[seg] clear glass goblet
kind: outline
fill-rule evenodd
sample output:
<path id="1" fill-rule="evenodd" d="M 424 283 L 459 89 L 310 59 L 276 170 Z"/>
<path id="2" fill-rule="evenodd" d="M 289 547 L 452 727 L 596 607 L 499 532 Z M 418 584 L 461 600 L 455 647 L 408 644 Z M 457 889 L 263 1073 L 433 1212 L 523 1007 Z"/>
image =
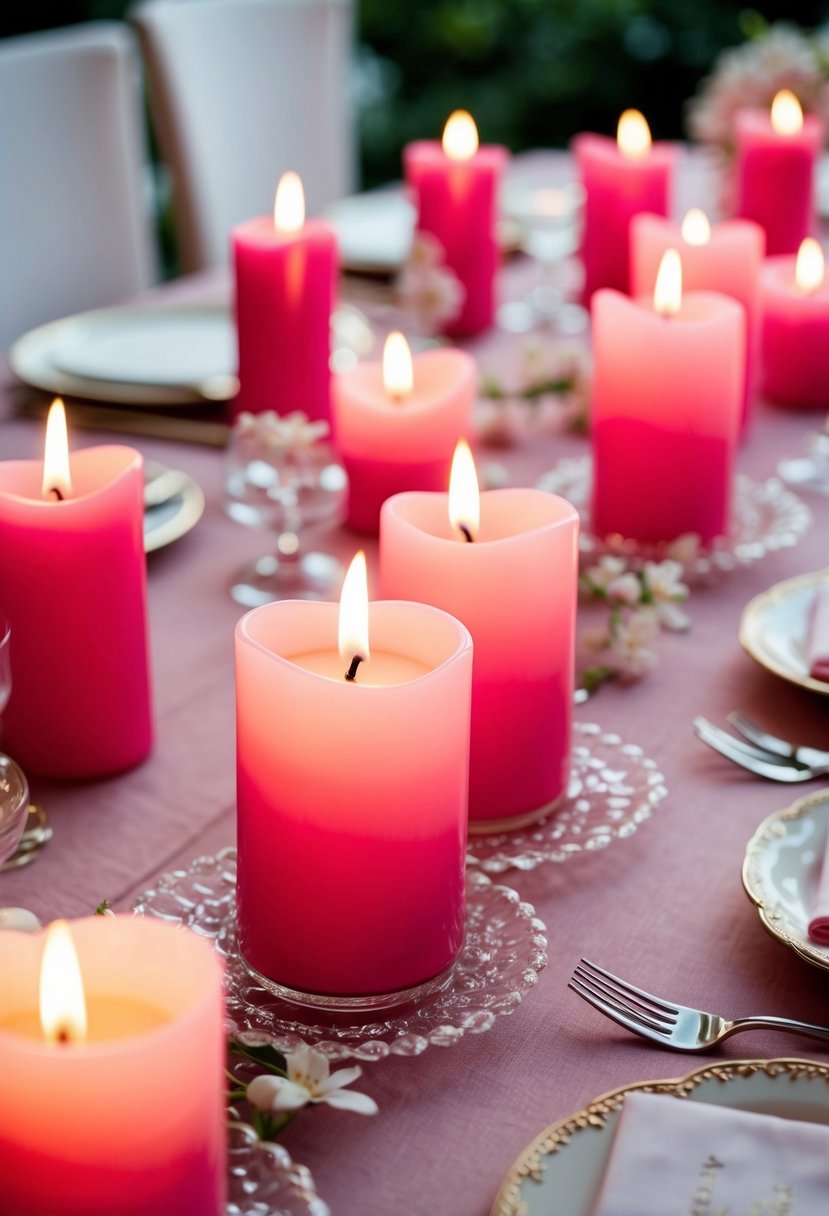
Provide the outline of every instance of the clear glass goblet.
<path id="1" fill-rule="evenodd" d="M 0 867 L 16 850 L 27 821 L 29 805 L 29 792 L 25 775 L 14 761 L 0 752 Z M 11 632 L 8 623 L 0 616 L 0 714 L 5 707 L 11 692 L 12 683 L 10 661 L 10 642 Z"/>
<path id="2" fill-rule="evenodd" d="M 784 458 L 778 465 L 778 475 L 792 489 L 829 495 L 829 417 L 827 417 L 822 432 L 814 432 L 807 436 L 804 455 Z"/>

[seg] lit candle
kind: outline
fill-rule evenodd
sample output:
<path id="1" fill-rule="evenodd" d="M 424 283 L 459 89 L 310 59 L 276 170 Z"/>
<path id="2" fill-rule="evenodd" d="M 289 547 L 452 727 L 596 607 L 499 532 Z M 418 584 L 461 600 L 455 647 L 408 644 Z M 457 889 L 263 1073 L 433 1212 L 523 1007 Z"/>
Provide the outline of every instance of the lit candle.
<path id="1" fill-rule="evenodd" d="M 738 302 L 714 291 L 683 293 L 679 252 L 669 249 L 662 259 L 653 298 L 630 299 L 610 289 L 596 293 L 592 306 L 594 377 L 592 405 L 593 487 L 592 530 L 601 537 L 615 534 L 645 542 L 669 541 L 687 533 L 697 533 L 706 545 L 728 530 L 733 461 L 743 402 L 745 359 L 745 312 Z"/>
<path id="2" fill-rule="evenodd" d="M 470 830 L 486 833 L 531 822 L 549 811 L 566 791 L 569 776 L 577 569 L 578 515 L 568 502 L 536 489 L 505 489 L 478 494 L 471 454 L 462 444 L 453 467 L 450 493 L 404 493 L 387 500 L 381 512 L 380 555 L 382 595 L 417 600 L 439 606 L 467 624 L 474 641 L 470 775 Z"/>
<path id="3" fill-rule="evenodd" d="M 465 628 L 445 613 L 418 603 L 367 602 L 364 573 L 359 574 L 356 602 L 349 597 L 354 573 L 345 582 L 339 629 L 337 604 L 284 601 L 257 608 L 241 619 L 236 631 L 237 710 L 238 928 L 241 953 L 266 986 L 301 1002 L 319 994 L 332 1002 L 350 998 L 367 1003 L 386 994 L 395 1001 L 420 984 L 440 981 L 462 946 L 464 923 L 464 866 L 467 817 L 471 640 Z"/>
<path id="4" fill-rule="evenodd" d="M 382 502 L 392 494 L 409 489 L 435 490 L 445 488 L 456 440 L 470 431 L 476 384 L 475 364 L 470 355 L 453 348 L 429 350 L 412 357 L 403 334 L 392 333 L 387 340 L 382 363 L 364 362 L 334 377 L 334 427 L 336 442 L 349 478 L 348 525 L 364 533 L 377 533 Z"/>
<path id="5" fill-rule="evenodd" d="M 638 111 L 628 110 L 620 116 L 616 140 L 586 132 L 575 137 L 572 146 L 585 194 L 582 254 L 585 275 L 584 298 L 587 302 L 597 288 L 612 287 L 625 292 L 629 291 L 629 228 L 632 217 L 642 211 L 668 215 L 676 149 L 665 143 L 652 144 L 648 123 Z"/>
<path id="6" fill-rule="evenodd" d="M 495 305 L 495 278 L 499 257 L 495 228 L 498 185 L 507 157 L 506 149 L 493 145 L 479 146 L 477 129 L 471 116 L 464 111 L 456 111 L 447 121 L 442 142 L 418 141 L 407 145 L 404 151 L 404 166 L 406 181 L 414 196 L 417 210 L 417 229 L 430 234 L 441 246 L 446 264 L 457 277 L 464 291 L 464 299 L 459 315 L 445 327 L 450 335 L 475 335 L 492 325 Z"/>
<path id="7" fill-rule="evenodd" d="M 273 215 L 256 218 L 239 225 L 231 232 L 235 265 L 236 311 L 240 385 L 234 412 L 274 410 L 281 414 L 300 409 L 313 419 L 330 418 L 330 318 L 333 307 L 337 267 L 337 248 L 333 230 L 321 220 L 306 221 L 302 183 L 295 173 L 285 173 L 278 184 Z"/>
<path id="8" fill-rule="evenodd" d="M 72 923 L 56 922 L 41 934 L 0 933 L 0 1068 L 4 1097 L 0 1109 L 0 1191 L 2 1211 L 17 1216 L 123 1216 L 219 1216 L 224 1213 L 225 1153 L 223 1004 L 220 965 L 214 950 L 194 935 L 146 917 L 92 918 Z"/>
<path id="9" fill-rule="evenodd" d="M 86 778 L 117 772 L 144 760 L 152 745 L 152 732 L 146 613 L 146 574 L 143 541 L 143 464 L 141 454 L 125 446 L 98 446 L 74 452 L 69 463 L 63 405 L 58 398 L 49 414 L 49 443 L 44 461 L 0 461 L 0 613 L 10 622 L 13 692 L 0 721 L 3 748 L 26 769 L 50 777 Z"/>
<path id="10" fill-rule="evenodd" d="M 766 255 L 795 254 L 802 240 L 812 231 L 815 216 L 814 193 L 815 165 L 822 141 L 821 124 L 815 115 L 804 116 L 797 98 L 788 90 L 781 90 L 774 98 L 770 111 L 751 109 L 738 111 L 735 121 L 737 196 L 736 215 L 757 221 L 766 231 Z"/>
<path id="11" fill-rule="evenodd" d="M 755 388 L 759 341 L 759 275 L 764 256 L 765 236 L 763 229 L 751 220 L 737 220 L 711 225 L 704 211 L 694 209 L 687 212 L 680 226 L 670 219 L 645 213 L 635 216 L 631 224 L 631 291 L 634 296 L 652 296 L 660 261 L 668 248 L 677 248 L 681 256 L 683 290 L 718 291 L 741 302 L 746 314 L 746 370 L 742 425 L 747 426 Z"/>
<path id="12" fill-rule="evenodd" d="M 829 285 L 826 280 L 824 257 L 821 247 L 814 238 L 805 238 L 796 256 L 769 258 L 761 271 L 761 297 L 762 325 L 761 336 L 762 392 L 777 404 L 797 408 L 829 408 Z"/>

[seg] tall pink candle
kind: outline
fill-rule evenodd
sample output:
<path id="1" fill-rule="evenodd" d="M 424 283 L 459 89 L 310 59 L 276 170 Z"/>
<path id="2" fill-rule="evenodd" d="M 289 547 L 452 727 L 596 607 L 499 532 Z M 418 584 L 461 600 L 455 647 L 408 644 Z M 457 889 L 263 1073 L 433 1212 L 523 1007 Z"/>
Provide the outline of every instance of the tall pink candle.
<path id="1" fill-rule="evenodd" d="M 470 355 L 453 348 L 426 351 L 413 357 L 411 380 L 396 391 L 393 382 L 389 388 L 380 363 L 367 361 L 334 378 L 334 419 L 335 439 L 349 477 L 348 524 L 361 532 L 377 533 L 382 502 L 392 494 L 411 489 L 436 490 L 446 488 L 454 449 L 458 439 L 469 433 L 476 386 L 475 364 Z"/>
<path id="2" fill-rule="evenodd" d="M 360 666 L 353 682 L 343 678 L 348 664 L 337 652 L 338 608 L 335 604 L 285 601 L 258 608 L 243 617 L 236 630 L 238 838 L 238 925 L 240 948 L 249 965 L 268 980 L 293 993 L 362 998 L 408 989 L 439 976 L 457 957 L 464 931 L 464 867 L 467 814 L 471 641 L 465 628 L 442 611 L 419 604 L 377 602 L 369 605 L 371 659 Z"/>
<path id="3" fill-rule="evenodd" d="M 575 136 L 572 147 L 585 193 L 582 251 L 585 277 L 583 295 L 586 302 L 599 287 L 613 287 L 627 293 L 630 273 L 629 229 L 632 218 L 642 211 L 668 215 L 676 154 L 673 146 L 663 143 L 652 144 L 647 123 L 637 111 L 627 111 L 621 116 L 617 139 L 586 133 Z"/>
<path id="4" fill-rule="evenodd" d="M 826 280 L 823 254 L 817 242 L 807 238 L 798 257 L 780 257 L 768 259 L 761 273 L 762 338 L 761 343 L 763 372 L 761 385 L 764 395 L 779 405 L 795 408 L 829 408 L 829 284 Z"/>
<path id="5" fill-rule="evenodd" d="M 337 269 L 337 251 L 334 231 L 322 221 L 305 221 L 301 183 L 295 174 L 286 174 L 280 183 L 274 217 L 258 217 L 234 228 L 232 238 L 235 272 L 235 299 L 239 365 L 239 391 L 234 404 L 234 413 L 274 410 L 280 414 L 300 409 L 313 419 L 330 418 L 330 319 L 333 307 Z"/>
<path id="6" fill-rule="evenodd" d="M 143 463 L 139 452 L 124 446 L 97 446 L 71 454 L 71 489 L 62 502 L 43 494 L 43 463 L 35 460 L 0 462 L 0 610 L 11 626 L 12 695 L 0 721 L 2 747 L 28 771 L 57 778 L 88 778 L 121 771 L 143 761 L 153 744 L 146 611 L 146 571 L 143 541 Z"/>
<path id="7" fill-rule="evenodd" d="M 796 98 L 785 90 L 775 97 L 771 112 L 760 110 L 744 110 L 737 113 L 735 123 L 737 192 L 736 215 L 758 222 L 766 232 L 766 251 L 769 256 L 796 253 L 801 241 L 812 231 L 815 219 L 814 186 L 815 166 L 822 139 L 821 124 L 814 114 L 804 117 Z"/>
<path id="8" fill-rule="evenodd" d="M 472 544 L 450 525 L 447 494 L 405 493 L 386 500 L 381 513 L 380 558 L 382 595 L 433 602 L 467 624 L 474 641 L 470 775 L 470 826 L 473 831 L 493 831 L 506 822 L 518 824 L 539 818 L 566 791 L 569 775 L 577 569 L 578 516 L 570 504 L 552 495 L 530 488 L 492 491 L 480 495 L 480 527 Z"/>
<path id="9" fill-rule="evenodd" d="M 70 924 L 85 991 L 88 1026 L 85 1040 L 49 1041 L 39 1018 L 39 984 L 45 934 L 0 933 L 0 1067 L 4 1097 L 0 1107 L 0 1209 L 11 1216 L 115 1216 L 223 1216 L 225 1189 L 224 1039 L 221 970 L 215 951 L 194 935 L 146 917 L 90 918 Z"/>
<path id="10" fill-rule="evenodd" d="M 594 374 L 591 429 L 593 452 L 592 530 L 601 537 L 616 534 L 646 542 L 669 541 L 687 533 L 697 533 L 705 544 L 728 531 L 733 462 L 743 402 L 745 323 L 744 309 L 734 300 L 713 291 L 684 294 L 671 315 L 659 315 L 650 299 L 633 300 L 609 289 L 596 294 L 592 307 Z"/>
<path id="11" fill-rule="evenodd" d="M 459 280 L 465 293 L 459 316 L 445 326 L 445 332 L 453 336 L 474 335 L 490 327 L 493 321 L 495 302 L 495 279 L 499 258 L 495 227 L 499 180 L 508 155 L 506 149 L 493 145 L 479 146 L 474 123 L 466 112 L 456 112 L 447 123 L 443 143 L 419 141 L 407 145 L 404 151 L 405 178 L 414 196 L 417 210 L 417 229 L 433 236 L 441 246 L 446 263 Z"/>
<path id="12" fill-rule="evenodd" d="M 631 291 L 634 296 L 652 296 L 661 259 L 669 248 L 676 248 L 681 255 L 683 288 L 691 291 L 704 290 L 720 292 L 739 301 L 746 312 L 746 366 L 742 424 L 744 429 L 748 422 L 755 388 L 759 341 L 759 277 L 765 249 L 765 233 L 759 225 L 749 220 L 734 220 L 710 226 L 703 212 L 690 211 L 681 225 L 669 219 L 645 213 L 635 216 L 631 224 Z"/>

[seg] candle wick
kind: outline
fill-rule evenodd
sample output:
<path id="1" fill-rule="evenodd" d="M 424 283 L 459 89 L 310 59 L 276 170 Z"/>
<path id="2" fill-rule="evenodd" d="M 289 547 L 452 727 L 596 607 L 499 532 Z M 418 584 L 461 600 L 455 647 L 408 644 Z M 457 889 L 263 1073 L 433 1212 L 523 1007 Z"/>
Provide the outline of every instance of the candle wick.
<path id="1" fill-rule="evenodd" d="M 64 496 L 59 488 L 55 486 L 50 489 L 49 494 L 55 496 L 57 501 L 64 501 Z"/>
<path id="2" fill-rule="evenodd" d="M 351 683 L 355 680 L 359 665 L 363 660 L 362 656 L 356 654 L 352 659 L 349 667 L 345 675 L 345 679 Z"/>
<path id="3" fill-rule="evenodd" d="M 467 525 L 460 523 L 458 526 L 465 539 L 469 543 L 473 543 L 474 538 L 473 537 L 471 531 Z"/>
<path id="4" fill-rule="evenodd" d="M 56 1042 L 60 1044 L 68 1044 L 70 1041 L 70 1036 L 66 1028 L 62 1027 L 58 1032 L 56 1038 Z"/>

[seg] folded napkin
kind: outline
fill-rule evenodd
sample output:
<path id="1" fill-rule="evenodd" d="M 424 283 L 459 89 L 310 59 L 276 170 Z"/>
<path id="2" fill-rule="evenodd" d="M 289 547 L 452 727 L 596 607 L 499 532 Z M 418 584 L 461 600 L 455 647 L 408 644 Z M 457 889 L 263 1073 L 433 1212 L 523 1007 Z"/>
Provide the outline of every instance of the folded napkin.
<path id="1" fill-rule="evenodd" d="M 813 678 L 829 682 L 829 579 L 819 584 L 810 614 L 807 637 L 806 651 L 810 674 Z"/>
<path id="2" fill-rule="evenodd" d="M 625 1096 L 608 1163 L 593 1216 L 825 1216 L 829 1210 L 829 1126 L 801 1122 L 663 1095 L 633 1091 Z"/>
<path id="3" fill-rule="evenodd" d="M 808 937 L 818 945 L 829 946 L 829 836 L 827 836 L 824 855 L 822 861 L 817 890 L 811 913 L 811 918 L 808 925 Z"/>

